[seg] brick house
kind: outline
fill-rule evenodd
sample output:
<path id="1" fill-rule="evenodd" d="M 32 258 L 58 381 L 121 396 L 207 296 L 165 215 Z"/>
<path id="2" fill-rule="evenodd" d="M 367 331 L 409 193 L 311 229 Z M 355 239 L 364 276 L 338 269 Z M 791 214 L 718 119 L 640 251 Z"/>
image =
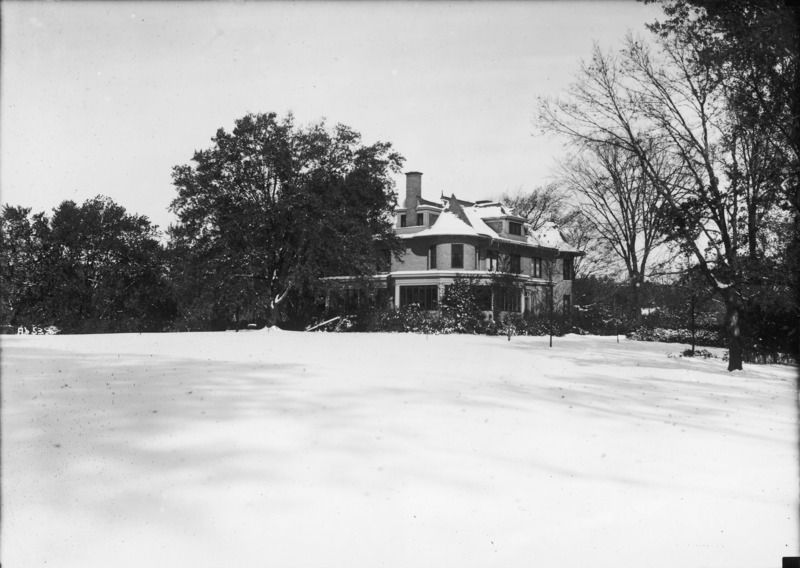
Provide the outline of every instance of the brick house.
<path id="1" fill-rule="evenodd" d="M 414 303 L 427 310 L 437 310 L 446 290 L 458 275 L 471 278 L 479 305 L 486 312 L 539 312 L 548 304 L 551 286 L 556 310 L 571 310 L 573 258 L 584 254 L 566 243 L 555 225 L 547 224 L 536 232 L 520 217 L 499 203 L 487 201 L 470 202 L 451 197 L 442 197 L 438 203 L 422 197 L 422 172 L 407 172 L 406 177 L 406 194 L 401 206 L 395 210 L 395 231 L 404 244 L 404 251 L 400 258 L 390 257 L 374 279 L 380 303 L 401 307 Z M 354 289 L 345 289 L 344 309 L 350 308 L 359 296 Z M 346 288 L 348 278 L 337 278 Z M 495 291 L 502 282 L 502 293 Z"/>

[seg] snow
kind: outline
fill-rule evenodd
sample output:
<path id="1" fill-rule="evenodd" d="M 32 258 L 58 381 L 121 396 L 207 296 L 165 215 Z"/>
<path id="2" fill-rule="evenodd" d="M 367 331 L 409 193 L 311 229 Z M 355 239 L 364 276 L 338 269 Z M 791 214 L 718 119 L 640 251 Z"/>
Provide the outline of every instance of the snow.
<path id="1" fill-rule="evenodd" d="M 727 373 L 723 360 L 669 358 L 685 346 L 577 336 L 555 338 L 551 349 L 544 338 L 388 334 L 280 333 L 127 334 L 87 336 L 3 336 L 2 341 L 2 565 L 11 567 L 270 566 L 396 567 L 487 566 L 777 566 L 782 556 L 798 555 L 797 438 L 795 367 L 747 366 L 743 372 Z"/>
<path id="2" fill-rule="evenodd" d="M 455 214 L 449 211 L 443 211 L 438 217 L 432 226 L 408 237 L 414 237 L 440 235 L 456 235 L 477 236 L 479 232 L 465 223 Z"/>
<path id="3" fill-rule="evenodd" d="M 568 244 L 564 239 L 556 223 L 549 221 L 543 224 L 534 234 L 530 235 L 529 240 L 537 244 L 557 249 L 561 251 L 578 252 L 578 249 Z"/>

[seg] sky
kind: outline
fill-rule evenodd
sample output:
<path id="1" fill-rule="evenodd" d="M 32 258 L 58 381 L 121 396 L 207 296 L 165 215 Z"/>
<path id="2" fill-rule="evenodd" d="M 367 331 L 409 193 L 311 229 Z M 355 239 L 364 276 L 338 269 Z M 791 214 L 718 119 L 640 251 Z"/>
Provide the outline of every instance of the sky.
<path id="1" fill-rule="evenodd" d="M 504 192 L 525 191 L 546 183 L 565 152 L 561 140 L 537 134 L 532 122 L 538 98 L 563 94 L 596 40 L 604 49 L 618 46 L 628 31 L 646 34 L 644 24 L 657 18 L 661 8 L 634 1 L 592 1 L 543 2 L 174 2 L 2 2 L 2 64 L 0 72 L 0 202 L 49 212 L 66 198 L 80 203 L 97 195 L 107 195 L 131 212 L 146 216 L 163 229 L 176 220 L 167 208 L 176 194 L 171 182 L 172 167 L 189 163 L 195 150 L 208 148 L 218 127 L 230 130 L 238 117 L 257 112 L 293 113 L 301 125 L 325 118 L 328 124 L 344 123 L 361 133 L 365 144 L 388 140 L 406 159 L 404 171 L 423 171 L 423 198 L 436 199 L 443 193 L 470 200 L 497 198 Z M 397 190 L 403 195 L 404 175 L 396 175 Z"/>

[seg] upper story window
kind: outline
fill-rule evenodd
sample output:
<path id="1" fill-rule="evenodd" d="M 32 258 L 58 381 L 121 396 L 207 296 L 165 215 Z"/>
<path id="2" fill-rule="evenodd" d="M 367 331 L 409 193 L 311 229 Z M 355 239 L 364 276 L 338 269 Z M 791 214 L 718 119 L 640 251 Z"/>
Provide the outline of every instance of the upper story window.
<path id="1" fill-rule="evenodd" d="M 437 250 L 436 245 L 432 245 L 429 250 L 429 269 L 437 269 Z"/>
<path id="2" fill-rule="evenodd" d="M 521 273 L 521 256 L 518 254 L 510 254 L 510 273 L 517 274 Z"/>
<path id="3" fill-rule="evenodd" d="M 532 276 L 536 278 L 542 278 L 542 259 L 538 257 L 534 257 L 532 260 Z"/>
<path id="4" fill-rule="evenodd" d="M 463 244 L 451 244 L 451 268 L 463 268 Z"/>
<path id="5" fill-rule="evenodd" d="M 416 222 L 417 226 L 421 226 L 424 225 L 424 214 L 422 213 L 417 213 L 416 218 Z"/>
<path id="6" fill-rule="evenodd" d="M 563 280 L 571 280 L 573 277 L 573 259 L 570 257 L 563 259 Z"/>
<path id="7" fill-rule="evenodd" d="M 406 227 L 407 225 L 406 216 L 405 214 L 401 214 L 400 217 L 400 227 Z"/>
<path id="8" fill-rule="evenodd" d="M 515 222 L 509 222 L 509 234 L 514 235 L 521 236 L 522 234 L 522 224 Z"/>

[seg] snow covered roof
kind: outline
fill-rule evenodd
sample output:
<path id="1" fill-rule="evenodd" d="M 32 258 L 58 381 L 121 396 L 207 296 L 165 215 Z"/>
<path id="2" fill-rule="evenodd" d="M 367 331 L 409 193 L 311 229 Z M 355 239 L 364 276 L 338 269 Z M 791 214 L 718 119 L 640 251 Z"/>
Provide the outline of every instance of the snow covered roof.
<path id="1" fill-rule="evenodd" d="M 557 225 L 553 222 L 545 222 L 538 230 L 530 234 L 540 245 L 557 249 L 563 252 L 573 252 L 577 253 L 582 252 L 566 242 L 562 234 Z"/>
<path id="2" fill-rule="evenodd" d="M 443 208 L 442 212 L 431 226 L 419 231 L 398 235 L 405 239 L 429 236 L 457 235 L 462 236 L 482 236 L 495 240 L 517 244 L 555 249 L 559 251 L 580 253 L 580 251 L 568 244 L 555 223 L 549 222 L 535 232 L 528 231 L 526 240 L 511 239 L 502 236 L 488 225 L 484 220 L 511 217 L 522 220 L 514 211 L 508 209 L 498 202 L 484 201 L 474 203 L 457 199 L 454 195 L 450 197 L 442 197 Z M 420 198 L 418 202 L 424 201 Z M 429 204 L 433 202 L 424 202 Z"/>
<path id="3" fill-rule="evenodd" d="M 466 223 L 453 212 L 445 210 L 439 216 L 433 225 L 421 231 L 407 235 L 401 235 L 401 237 L 412 237 L 441 235 L 455 235 L 478 236 L 479 234 L 473 227 Z"/>

